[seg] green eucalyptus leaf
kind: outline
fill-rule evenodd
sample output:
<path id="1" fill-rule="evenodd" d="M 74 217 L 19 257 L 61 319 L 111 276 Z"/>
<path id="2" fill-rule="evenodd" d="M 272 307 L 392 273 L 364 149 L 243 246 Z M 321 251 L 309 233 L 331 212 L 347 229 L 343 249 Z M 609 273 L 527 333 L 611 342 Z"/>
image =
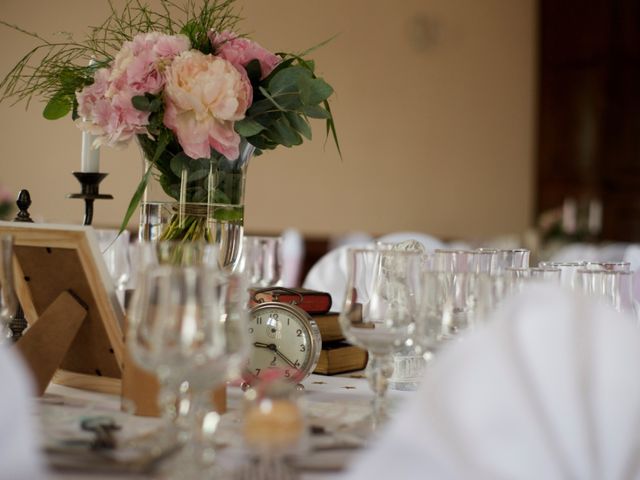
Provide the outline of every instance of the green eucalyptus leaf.
<path id="1" fill-rule="evenodd" d="M 163 105 L 162 100 L 160 97 L 156 97 L 150 102 L 149 106 L 149 110 L 152 112 L 159 112 L 162 108 Z"/>
<path id="2" fill-rule="evenodd" d="M 170 163 L 170 167 L 171 171 L 176 177 L 181 178 L 181 176 L 183 169 L 186 169 L 189 163 L 192 159 L 187 155 L 183 152 L 180 152 L 172 157 Z"/>
<path id="3" fill-rule="evenodd" d="M 310 141 L 312 138 L 312 134 L 311 129 L 309 125 L 305 119 L 301 116 L 295 113 L 291 112 L 287 112 L 285 115 L 289 123 L 295 130 L 301 134 Z"/>
<path id="4" fill-rule="evenodd" d="M 144 111 L 146 112 L 151 111 L 151 105 L 149 99 L 144 95 L 136 95 L 138 96 L 133 96 L 131 100 L 132 104 L 137 110 Z"/>
<path id="5" fill-rule="evenodd" d="M 291 67 L 281 70 L 268 81 L 268 90 L 274 96 L 282 92 L 299 91 L 302 83 L 306 80 L 312 80 L 312 72 L 305 68 L 300 66 L 291 66 Z"/>
<path id="6" fill-rule="evenodd" d="M 261 87 L 259 87 L 260 92 L 261 92 L 272 105 L 276 110 L 285 111 L 285 108 L 279 104 L 277 100 L 273 97 L 270 94 L 265 88 Z"/>
<path id="7" fill-rule="evenodd" d="M 331 118 L 330 112 L 323 108 L 317 105 L 307 105 L 301 108 L 303 113 L 307 116 L 311 118 L 323 119 L 327 119 Z"/>
<path id="8" fill-rule="evenodd" d="M 303 142 L 302 137 L 294 130 L 285 117 L 283 117 L 274 122 L 274 127 L 279 135 L 283 140 L 282 144 L 288 147 L 299 145 Z"/>
<path id="9" fill-rule="evenodd" d="M 72 110 L 73 102 L 69 100 L 68 96 L 60 94 L 56 94 L 48 101 L 43 111 L 43 115 L 45 119 L 51 120 L 55 120 L 63 117 L 69 113 Z"/>
<path id="10" fill-rule="evenodd" d="M 246 138 L 257 134 L 265 128 L 263 125 L 256 121 L 246 117 L 239 121 L 235 122 L 234 128 L 237 133 L 242 136 Z"/>
<path id="11" fill-rule="evenodd" d="M 305 105 L 316 105 L 330 97 L 333 92 L 333 88 L 323 80 L 319 78 L 316 78 L 305 81 L 301 86 L 301 96 L 302 100 Z"/>
<path id="12" fill-rule="evenodd" d="M 295 59 L 293 58 L 288 58 L 283 60 L 282 60 L 263 81 L 263 83 L 264 83 L 268 84 L 272 78 L 279 74 L 282 71 L 290 67 L 293 63 Z"/>

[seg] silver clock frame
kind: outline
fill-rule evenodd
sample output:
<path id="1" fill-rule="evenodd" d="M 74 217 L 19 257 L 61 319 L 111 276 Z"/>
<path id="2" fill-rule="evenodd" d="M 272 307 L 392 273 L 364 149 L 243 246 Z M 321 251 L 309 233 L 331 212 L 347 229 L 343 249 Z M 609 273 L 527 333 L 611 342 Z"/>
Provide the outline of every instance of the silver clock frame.
<path id="1" fill-rule="evenodd" d="M 318 363 L 322 347 L 322 342 L 320 332 L 315 321 L 307 312 L 294 304 L 290 304 L 276 301 L 269 301 L 260 303 L 250 309 L 249 314 L 251 319 L 262 310 L 271 309 L 278 309 L 283 310 L 299 319 L 309 339 L 309 349 L 310 353 L 307 357 L 307 359 L 299 369 L 299 374 L 291 379 L 298 383 L 308 377 L 313 371 Z"/>

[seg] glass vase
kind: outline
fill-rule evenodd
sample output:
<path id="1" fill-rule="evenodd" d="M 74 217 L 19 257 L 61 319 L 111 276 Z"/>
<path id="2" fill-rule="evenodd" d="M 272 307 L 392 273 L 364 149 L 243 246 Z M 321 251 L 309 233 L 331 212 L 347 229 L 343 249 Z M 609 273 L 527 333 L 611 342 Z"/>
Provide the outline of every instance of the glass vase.
<path id="1" fill-rule="evenodd" d="M 151 167 L 151 174 L 141 201 L 139 240 L 155 242 L 161 241 L 186 242 L 203 241 L 217 245 L 219 249 L 218 264 L 226 271 L 233 271 L 240 257 L 242 247 L 244 216 L 244 202 L 246 178 L 249 161 L 255 148 L 244 140 L 240 144 L 238 159 L 230 160 L 212 150 L 210 158 L 191 159 L 179 147 L 173 148 L 170 144 L 155 162 L 151 161 L 155 152 L 156 142 L 145 138 L 138 138 L 143 153 L 145 173 Z"/>

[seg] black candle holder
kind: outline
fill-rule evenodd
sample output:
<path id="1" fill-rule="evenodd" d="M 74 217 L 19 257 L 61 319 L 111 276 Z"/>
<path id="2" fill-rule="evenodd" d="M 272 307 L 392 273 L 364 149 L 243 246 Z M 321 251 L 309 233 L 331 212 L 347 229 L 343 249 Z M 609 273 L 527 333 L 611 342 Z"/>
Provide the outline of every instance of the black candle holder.
<path id="1" fill-rule="evenodd" d="M 73 174 L 80 183 L 81 185 L 81 193 L 68 194 L 66 198 L 83 199 L 85 202 L 85 213 L 83 221 L 83 225 L 91 225 L 93 216 L 93 204 L 96 199 L 113 199 L 113 196 L 109 194 L 99 194 L 99 183 L 108 175 L 107 173 L 89 172 L 73 172 Z"/>

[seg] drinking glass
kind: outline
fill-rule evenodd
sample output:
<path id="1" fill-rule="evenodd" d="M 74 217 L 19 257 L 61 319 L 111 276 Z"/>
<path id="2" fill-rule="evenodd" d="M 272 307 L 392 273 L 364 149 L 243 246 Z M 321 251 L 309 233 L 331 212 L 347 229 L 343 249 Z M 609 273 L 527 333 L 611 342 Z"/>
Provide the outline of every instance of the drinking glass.
<path id="1" fill-rule="evenodd" d="M 587 269 L 595 270 L 599 270 L 622 271 L 627 272 L 631 270 L 630 262 L 619 261 L 621 262 L 586 262 L 585 267 Z"/>
<path id="2" fill-rule="evenodd" d="M 3 343 L 10 335 L 10 331 L 9 326 L 15 315 L 18 305 L 17 297 L 15 291 L 13 268 L 13 237 L 10 235 L 2 235 L 0 238 L 0 343 Z"/>
<path id="3" fill-rule="evenodd" d="M 503 273 L 506 268 L 528 268 L 529 266 L 530 251 L 527 249 L 518 248 L 518 249 L 498 249 L 494 257 L 494 262 L 492 266 L 492 274 L 498 274 Z"/>
<path id="4" fill-rule="evenodd" d="M 204 472 L 214 468 L 215 452 L 212 439 L 220 416 L 211 409 L 211 392 L 229 379 L 238 377 L 248 355 L 248 345 L 245 312 L 247 297 L 245 286 L 238 275 L 221 273 L 217 268 L 198 266 L 179 266 L 161 265 L 147 269 L 133 297 L 129 311 L 128 346 L 134 360 L 140 367 L 157 375 L 161 388 L 159 400 L 166 418 L 176 418 L 168 406 L 175 403 L 179 390 L 187 388 L 189 402 L 180 402 L 180 407 L 188 410 L 173 429 L 183 447 L 171 470 L 178 478 L 201 478 Z"/>
<path id="5" fill-rule="evenodd" d="M 399 352 L 414 332 L 421 292 L 422 271 L 424 258 L 419 252 L 373 248 L 371 249 L 349 249 L 348 254 L 347 277 L 345 300 L 339 319 L 344 335 L 348 341 L 369 351 L 369 360 L 366 371 L 370 386 L 375 394 L 372 403 L 372 413 L 368 427 L 374 431 L 387 415 L 386 394 L 389 379 L 393 371 L 392 353 Z"/>
<path id="6" fill-rule="evenodd" d="M 633 298 L 632 285 L 633 273 L 629 271 L 595 270 L 585 268 L 577 270 L 576 275 L 576 288 L 583 293 L 589 296 L 599 297 L 618 311 L 633 314 Z"/>
<path id="7" fill-rule="evenodd" d="M 564 262 L 544 261 L 539 263 L 539 267 L 544 269 L 551 268 L 561 269 L 561 278 L 560 282 L 563 287 L 573 290 L 576 288 L 576 275 L 577 271 L 586 267 L 586 263 L 582 261 L 570 262 Z"/>
<path id="8" fill-rule="evenodd" d="M 281 285 L 283 264 L 282 237 L 276 236 L 245 236 L 243 240 L 243 253 L 240 269 L 245 271 L 249 278 L 250 285 L 259 288 L 277 286 Z"/>

